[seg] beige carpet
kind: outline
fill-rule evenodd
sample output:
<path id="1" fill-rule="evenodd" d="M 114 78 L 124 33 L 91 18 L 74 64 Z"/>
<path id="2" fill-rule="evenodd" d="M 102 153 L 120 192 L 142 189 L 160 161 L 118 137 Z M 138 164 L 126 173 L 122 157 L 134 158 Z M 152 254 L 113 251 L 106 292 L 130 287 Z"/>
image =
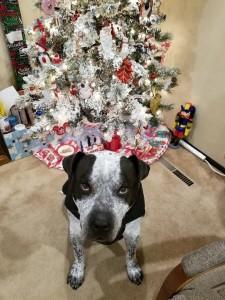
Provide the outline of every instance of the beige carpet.
<path id="1" fill-rule="evenodd" d="M 149 300 L 154 299 L 166 275 L 179 262 L 181 257 L 187 252 L 214 240 L 225 238 L 225 189 L 224 180 L 210 171 L 205 164 L 184 150 L 169 150 L 165 156 L 179 167 L 194 180 L 195 184 L 189 188 L 158 162 L 153 165 L 149 177 L 143 182 L 147 205 L 147 212 L 142 229 L 142 239 L 139 252 L 139 256 L 145 273 L 144 283 L 138 287 L 130 283 L 127 279 L 124 266 L 124 246 L 122 242 L 115 244 L 110 247 L 95 244 L 87 250 L 87 266 L 86 281 L 78 291 L 73 291 L 66 283 L 66 276 L 69 266 L 72 261 L 71 251 L 67 238 L 67 222 L 63 209 L 63 197 L 59 192 L 66 177 L 63 172 L 55 170 L 48 170 L 46 166 L 33 157 L 25 159 L 0 167 L 0 300 L 44 300 L 50 299 L 61 300 L 74 299 L 83 300 L 90 299 L 95 300 L 128 299 Z"/>

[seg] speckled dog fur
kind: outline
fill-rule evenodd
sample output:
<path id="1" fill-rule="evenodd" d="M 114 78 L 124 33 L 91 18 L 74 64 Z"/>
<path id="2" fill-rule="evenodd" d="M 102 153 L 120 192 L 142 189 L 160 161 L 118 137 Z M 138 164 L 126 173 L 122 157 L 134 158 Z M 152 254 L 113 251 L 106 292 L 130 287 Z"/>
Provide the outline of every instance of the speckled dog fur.
<path id="1" fill-rule="evenodd" d="M 129 176 L 140 176 L 133 171 L 132 163 L 128 159 L 116 153 L 108 151 L 103 151 L 90 155 L 85 155 L 89 161 L 84 166 L 78 163 L 74 163 L 75 157 L 66 158 L 64 168 L 69 176 L 69 182 L 71 186 L 71 192 L 73 201 L 76 205 L 80 217 L 78 218 L 68 210 L 69 226 L 69 233 L 71 242 L 73 247 L 75 260 L 69 272 L 67 282 L 72 288 L 77 289 L 83 283 L 85 274 L 85 262 L 84 245 L 86 241 L 90 239 L 98 241 L 98 236 L 93 234 L 90 221 L 94 219 L 95 212 L 108 213 L 112 221 L 107 226 L 107 235 L 103 232 L 105 239 L 103 243 L 111 243 L 115 241 L 121 229 L 123 220 L 126 214 L 133 205 L 131 200 L 133 196 L 132 187 L 132 182 L 129 182 Z M 140 233 L 140 229 L 141 217 L 127 223 L 123 231 L 123 236 L 127 249 L 126 262 L 128 278 L 134 283 L 138 285 L 143 281 L 143 274 L 136 258 L 136 251 Z M 131 194 L 130 196 L 119 195 L 120 187 L 124 185 L 124 178 L 126 178 L 126 187 L 121 190 Z M 77 171 L 75 164 L 78 165 L 80 176 L 76 175 L 72 180 L 70 174 Z M 132 179 L 134 183 L 139 181 L 148 175 L 149 167 L 144 166 L 147 170 L 145 175 L 139 178 L 139 180 Z M 90 190 L 84 192 L 80 191 L 82 185 L 85 179 L 85 188 Z M 87 168 L 88 172 L 83 169 Z M 128 170 L 132 170 L 131 174 Z"/>

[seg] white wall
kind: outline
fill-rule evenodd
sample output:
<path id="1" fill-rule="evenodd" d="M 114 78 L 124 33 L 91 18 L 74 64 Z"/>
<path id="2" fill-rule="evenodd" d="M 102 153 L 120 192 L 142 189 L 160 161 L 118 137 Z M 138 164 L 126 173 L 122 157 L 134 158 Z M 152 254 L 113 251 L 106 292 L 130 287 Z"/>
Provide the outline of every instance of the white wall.
<path id="1" fill-rule="evenodd" d="M 224 57 L 225 51 L 225 0 L 190 0 L 186 1 L 176 0 L 164 0 L 163 5 L 164 10 L 168 17 L 167 22 L 162 26 L 164 30 L 172 31 L 174 38 L 174 42 L 172 47 L 169 51 L 166 61 L 168 65 L 180 67 L 182 74 L 180 77 L 180 85 L 175 89 L 173 94 L 164 99 L 171 103 L 176 103 L 175 110 L 166 114 L 166 122 L 171 128 L 176 113 L 180 104 L 186 101 L 190 101 L 197 106 L 197 112 L 192 133 L 189 139 L 190 142 L 225 167 L 225 161 L 224 157 L 225 153 L 225 61 Z"/>

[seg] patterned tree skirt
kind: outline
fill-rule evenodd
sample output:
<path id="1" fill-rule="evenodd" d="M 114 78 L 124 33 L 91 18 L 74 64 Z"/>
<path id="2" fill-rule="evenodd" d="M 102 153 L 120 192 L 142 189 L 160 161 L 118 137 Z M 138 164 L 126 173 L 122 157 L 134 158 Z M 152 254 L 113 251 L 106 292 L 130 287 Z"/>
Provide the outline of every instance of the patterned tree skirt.
<path id="1" fill-rule="evenodd" d="M 87 153 L 93 153 L 98 151 L 102 151 L 106 149 L 115 151 L 128 157 L 134 154 L 140 159 L 150 164 L 151 164 L 160 158 L 166 151 L 170 142 L 170 132 L 163 124 L 158 127 L 149 127 L 143 131 L 140 137 L 141 141 L 137 147 L 128 142 L 119 149 L 115 149 L 115 144 L 113 145 L 109 143 L 101 143 L 101 133 L 97 130 L 87 126 L 80 135 L 72 135 L 64 134 L 62 138 L 57 137 L 49 144 L 34 152 L 34 156 L 42 161 L 50 168 L 54 168 L 62 170 L 62 162 L 65 157 L 80 151 Z"/>

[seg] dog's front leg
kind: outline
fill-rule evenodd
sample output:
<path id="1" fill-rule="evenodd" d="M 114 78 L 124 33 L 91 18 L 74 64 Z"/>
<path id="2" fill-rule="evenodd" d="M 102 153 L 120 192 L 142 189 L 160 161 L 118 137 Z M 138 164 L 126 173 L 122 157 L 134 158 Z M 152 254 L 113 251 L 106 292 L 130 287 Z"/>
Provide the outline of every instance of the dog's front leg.
<path id="1" fill-rule="evenodd" d="M 85 264 L 85 258 L 83 244 L 81 233 L 80 221 L 75 217 L 68 211 L 69 223 L 69 233 L 74 253 L 75 260 L 68 274 L 67 281 L 68 284 L 74 289 L 78 289 L 82 284 L 84 280 Z"/>
<path id="2" fill-rule="evenodd" d="M 126 263 L 128 278 L 134 283 L 138 285 L 142 284 L 143 277 L 143 273 L 137 261 L 136 254 L 137 246 L 139 238 L 140 232 L 140 225 L 142 217 L 127 224 L 123 236 L 125 240 L 126 246 L 127 248 Z"/>

